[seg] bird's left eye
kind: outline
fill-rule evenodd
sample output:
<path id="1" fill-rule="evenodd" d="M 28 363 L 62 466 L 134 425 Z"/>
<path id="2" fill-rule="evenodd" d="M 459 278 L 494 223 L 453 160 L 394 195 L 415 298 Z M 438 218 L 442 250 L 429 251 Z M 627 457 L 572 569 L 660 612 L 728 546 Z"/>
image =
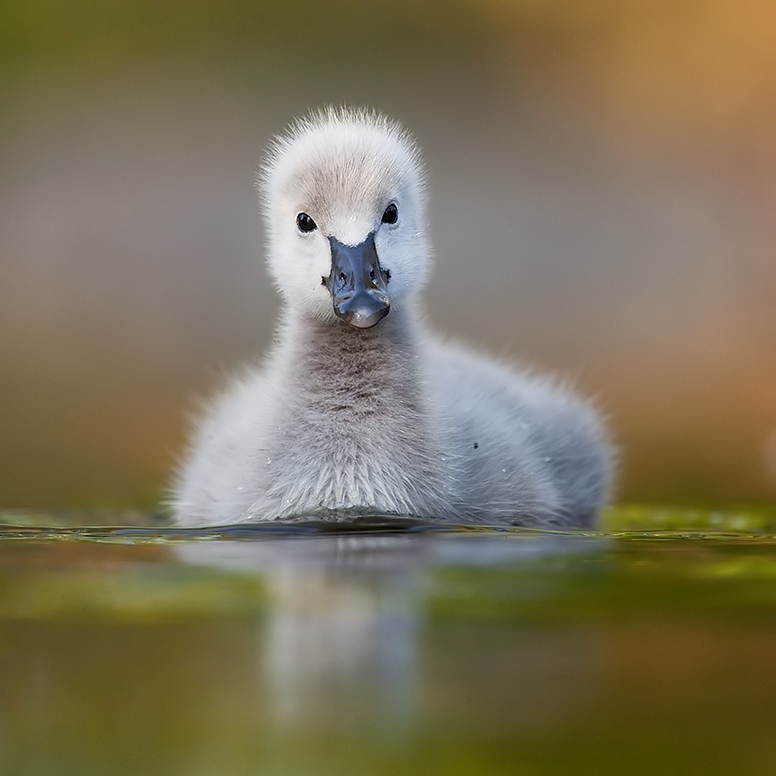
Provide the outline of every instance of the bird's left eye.
<path id="1" fill-rule="evenodd" d="M 392 224 L 396 223 L 398 219 L 398 210 L 395 204 L 391 203 L 386 209 L 383 214 L 381 219 L 383 223 Z"/>

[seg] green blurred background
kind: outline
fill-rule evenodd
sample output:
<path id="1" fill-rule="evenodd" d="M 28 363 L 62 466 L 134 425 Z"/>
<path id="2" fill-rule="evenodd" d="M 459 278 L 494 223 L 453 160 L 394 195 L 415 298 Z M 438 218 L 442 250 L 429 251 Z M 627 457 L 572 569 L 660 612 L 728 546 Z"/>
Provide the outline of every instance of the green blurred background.
<path id="1" fill-rule="evenodd" d="M 253 183 L 264 145 L 294 117 L 324 103 L 366 104 L 395 116 L 414 132 L 425 151 L 431 183 L 430 220 L 439 263 L 427 296 L 430 318 L 439 329 L 506 356 L 570 377 L 608 411 L 622 459 L 622 499 L 716 504 L 771 500 L 776 493 L 776 7 L 770 0 L 477 0 L 292 2 L 232 0 L 0 0 L 0 505 L 5 507 L 152 506 L 161 494 L 187 430 L 185 411 L 227 371 L 268 346 L 278 306 L 263 269 L 261 229 Z"/>

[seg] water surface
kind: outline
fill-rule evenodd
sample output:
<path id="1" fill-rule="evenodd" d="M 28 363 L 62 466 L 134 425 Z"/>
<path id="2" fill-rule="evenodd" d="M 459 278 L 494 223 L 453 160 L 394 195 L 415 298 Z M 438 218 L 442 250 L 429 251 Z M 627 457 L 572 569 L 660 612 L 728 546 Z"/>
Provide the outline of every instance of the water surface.
<path id="1" fill-rule="evenodd" d="M 201 774 L 611 774 L 770 773 L 776 767 L 776 539 L 767 532 L 721 530 L 572 533 L 444 527 L 376 519 L 356 526 L 311 524 L 203 530 L 42 526 L 8 525 L 0 528 L 0 773 L 12 775 Z"/>

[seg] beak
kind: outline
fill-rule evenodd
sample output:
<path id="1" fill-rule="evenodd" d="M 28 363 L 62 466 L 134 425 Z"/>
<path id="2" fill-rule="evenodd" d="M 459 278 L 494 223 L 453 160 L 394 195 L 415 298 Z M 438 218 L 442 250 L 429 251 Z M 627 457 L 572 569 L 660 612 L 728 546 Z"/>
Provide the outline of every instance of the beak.
<path id="1" fill-rule="evenodd" d="M 376 250 L 373 232 L 358 246 L 348 246 L 329 236 L 332 260 L 331 272 L 325 283 L 332 297 L 334 311 L 339 318 L 356 328 L 369 328 L 377 324 L 390 311 L 390 302 L 387 292 L 388 275 L 381 268 Z"/>

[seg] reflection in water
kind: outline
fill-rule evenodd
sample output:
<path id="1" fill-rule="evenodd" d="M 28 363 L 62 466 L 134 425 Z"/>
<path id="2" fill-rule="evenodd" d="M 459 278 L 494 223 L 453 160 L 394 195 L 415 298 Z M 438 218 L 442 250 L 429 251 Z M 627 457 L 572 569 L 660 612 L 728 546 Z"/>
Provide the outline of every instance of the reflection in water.
<path id="1" fill-rule="evenodd" d="M 259 666 L 269 687 L 274 721 L 287 728 L 325 719 L 335 708 L 343 725 L 378 724 L 382 730 L 407 727 L 413 719 L 417 701 L 416 665 L 418 632 L 420 624 L 422 579 L 417 563 L 420 544 L 404 536 L 350 536 L 263 542 L 187 545 L 176 548 L 177 555 L 188 563 L 214 565 L 223 570 L 261 572 L 266 578 L 269 611 L 261 627 Z"/>
<path id="2" fill-rule="evenodd" d="M 270 577 L 272 607 L 266 627 L 266 641 L 263 661 L 270 681 L 277 719 L 285 723 L 319 718 L 332 706 L 345 706 L 350 724 L 374 716 L 382 727 L 391 724 L 407 725 L 412 719 L 416 700 L 414 665 L 416 654 L 415 636 L 417 629 L 417 580 L 382 576 L 369 586 L 361 584 L 350 573 L 340 574 L 331 570 L 310 570 L 300 575 L 292 569 L 277 569 Z M 361 704 L 339 704 L 336 697 L 344 694 L 351 699 L 361 699 Z"/>
<path id="3" fill-rule="evenodd" d="M 216 567 L 225 571 L 261 572 L 266 581 L 269 609 L 261 625 L 259 665 L 269 689 L 274 722 L 285 728 L 324 722 L 328 726 L 377 726 L 383 731 L 408 729 L 417 717 L 419 692 L 418 661 L 426 615 L 424 596 L 429 590 L 429 570 L 446 566 L 493 565 L 590 549 L 601 544 L 595 540 L 560 541 L 548 538 L 519 541 L 483 537 L 441 542 L 428 537 L 405 535 L 349 535 L 252 542 L 225 542 L 182 545 L 175 552 L 186 563 Z M 518 644 L 527 654 L 506 656 L 506 670 L 515 674 L 514 662 L 531 667 L 511 698 L 503 699 L 526 724 L 562 708 L 574 691 L 574 683 L 544 688 L 542 677 L 555 678 L 567 671 L 585 674 L 591 654 L 590 638 L 585 635 L 554 645 L 528 631 Z M 524 591 L 533 598 L 545 592 L 535 588 Z M 426 673 L 433 675 L 436 669 L 428 666 Z M 482 669 L 470 668 L 473 676 Z"/>

